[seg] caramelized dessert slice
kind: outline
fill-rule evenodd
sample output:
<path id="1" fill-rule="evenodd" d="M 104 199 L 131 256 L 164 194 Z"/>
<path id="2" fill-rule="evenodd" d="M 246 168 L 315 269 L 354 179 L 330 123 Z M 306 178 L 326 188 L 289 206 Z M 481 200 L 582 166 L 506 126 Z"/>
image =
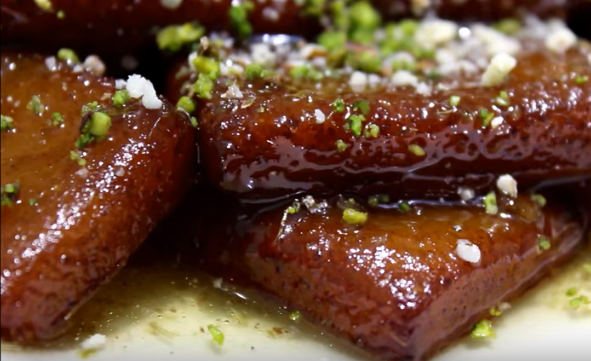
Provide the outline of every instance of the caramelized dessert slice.
<path id="1" fill-rule="evenodd" d="M 497 215 L 477 206 L 403 206 L 401 210 L 369 208 L 344 198 L 328 201 L 305 197 L 283 208 L 229 222 L 232 233 L 211 229 L 209 235 L 203 235 L 200 228 L 199 248 L 203 253 L 203 261 L 214 273 L 227 272 L 224 277 L 247 278 L 268 292 L 285 300 L 312 320 L 332 330 L 338 335 L 384 359 L 391 360 L 422 360 L 469 332 L 481 320 L 492 317 L 489 310 L 518 296 L 548 274 L 550 270 L 574 254 L 583 241 L 586 221 L 571 200 L 555 201 L 550 198 L 543 208 L 526 194 L 513 199 L 499 197 Z"/>
<path id="2" fill-rule="evenodd" d="M 237 36 L 247 36 L 252 32 L 271 33 L 311 34 L 319 30 L 318 17 L 299 2 L 292 0 L 280 1 L 268 0 L 258 1 L 204 0 L 151 0 L 147 1 L 107 0 L 96 1 L 86 0 L 53 0 L 37 1 L 3 0 L 1 8 L 1 38 L 3 45 L 10 44 L 31 43 L 41 46 L 40 39 L 45 43 L 62 46 L 84 46 L 91 38 L 93 47 L 106 45 L 128 51 L 125 45 L 132 41 L 136 43 L 145 43 L 150 41 L 153 28 L 188 22 L 196 22 L 211 30 L 233 30 Z M 177 34 L 179 38 L 185 39 L 193 34 L 188 27 Z M 47 33 L 51 31 L 51 38 L 47 38 Z"/>
<path id="3" fill-rule="evenodd" d="M 126 90 L 117 91 L 114 80 L 96 76 L 69 61 L 69 65 L 52 57 L 44 58 L 37 55 L 3 54 L 1 58 L 1 106 L 2 120 L 1 153 L 2 203 L 1 216 L 1 322 L 2 338 L 23 342 L 48 339 L 62 331 L 69 315 L 125 264 L 129 256 L 147 236 L 156 224 L 179 200 L 192 182 L 194 163 L 194 131 L 186 115 L 156 96 L 148 81 L 138 76 L 129 79 Z"/>
<path id="4" fill-rule="evenodd" d="M 516 35 L 509 36 L 481 23 L 465 27 L 444 20 L 428 20 L 412 25 L 403 22 L 376 32 L 374 46 L 351 43 L 338 54 L 336 45 L 345 39 L 328 33 L 321 35 L 319 44 L 274 45 L 275 41 L 254 43 L 249 49 L 229 49 L 210 41 L 189 56 L 189 64 L 176 72 L 169 86 L 171 98 L 180 97 L 188 110 L 194 110 L 200 126 L 198 140 L 210 182 L 221 189 L 243 197 L 270 198 L 302 192 L 321 194 L 332 192 L 352 192 L 368 195 L 387 192 L 394 197 L 423 198 L 456 197 L 457 187 L 470 187 L 477 192 L 489 186 L 500 174 L 511 173 L 525 189 L 539 183 L 591 175 L 591 51 L 588 43 L 581 41 L 561 22 L 542 22 L 530 19 Z"/>

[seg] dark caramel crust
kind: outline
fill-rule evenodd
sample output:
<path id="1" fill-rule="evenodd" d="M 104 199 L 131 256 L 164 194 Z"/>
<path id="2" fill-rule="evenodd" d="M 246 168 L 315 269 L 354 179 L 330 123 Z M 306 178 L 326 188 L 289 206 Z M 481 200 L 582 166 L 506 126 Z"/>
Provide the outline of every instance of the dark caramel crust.
<path id="1" fill-rule="evenodd" d="M 85 45 L 91 39 L 94 47 L 108 45 L 112 47 L 115 40 L 122 51 L 129 51 L 124 44 L 129 43 L 139 44 L 153 41 L 152 28 L 171 24 L 196 21 L 210 30 L 225 30 L 232 29 L 228 14 L 232 0 L 184 0 L 177 9 L 166 9 L 159 0 L 140 1 L 120 0 L 52 0 L 54 12 L 44 11 L 37 6 L 33 0 L 22 1 L 16 0 L 3 0 L 1 10 L 1 38 L 3 45 L 10 44 L 33 43 L 41 45 L 49 43 L 59 47 Z M 270 0 L 264 2 L 252 1 L 255 6 L 249 16 L 254 32 L 262 33 L 312 34 L 319 29 L 317 20 L 307 16 L 293 0 L 278 2 Z M 56 15 L 60 9 L 65 15 L 64 19 L 59 19 Z"/>
<path id="2" fill-rule="evenodd" d="M 300 210 L 293 214 L 284 213 L 283 208 L 268 212 L 246 222 L 229 222 L 229 228 L 236 227 L 232 237 L 210 228 L 210 234 L 199 238 L 205 264 L 215 273 L 228 267 L 235 270 L 234 277 L 246 277 L 270 293 L 283 299 L 313 320 L 379 357 L 389 360 L 422 360 L 468 332 L 477 321 L 490 316 L 488 309 L 518 296 L 548 274 L 551 269 L 572 255 L 582 242 L 586 226 L 582 216 L 573 210 L 574 200 L 563 196 L 564 204 L 550 200 L 542 210 L 524 194 L 511 204 L 505 199 L 500 201 L 500 207 L 505 216 L 486 214 L 483 209 L 472 207 L 418 207 L 407 213 L 391 210 L 370 209 L 367 222 L 361 226 L 352 226 L 342 220 L 343 209 L 330 202 L 327 209 L 310 211 L 302 204 Z M 456 252 L 458 239 L 466 239 L 479 247 L 482 257 L 478 263 L 471 263 L 460 258 Z M 542 251 L 538 248 L 539 237 L 547 237 L 551 243 L 550 250 Z"/>
<path id="3" fill-rule="evenodd" d="M 322 89 L 318 90 L 315 82 L 284 79 L 275 81 L 237 81 L 244 94 L 242 99 L 226 99 L 227 79 L 219 79 L 211 100 L 201 102 L 198 113 L 201 153 L 211 183 L 223 190 L 243 197 L 270 198 L 303 192 L 322 194 L 336 192 L 354 192 L 366 195 L 386 192 L 395 197 L 424 198 L 454 197 L 459 186 L 468 186 L 478 191 L 488 188 L 499 175 L 509 173 L 516 179 L 523 190 L 541 183 L 572 177 L 589 177 L 591 173 L 591 117 L 591 81 L 577 83 L 576 77 L 591 77 L 588 46 L 577 47 L 564 54 L 552 53 L 541 45 L 534 45 L 517 56 L 517 64 L 506 83 L 491 87 L 480 87 L 478 77 L 456 79 L 460 85 L 448 90 L 436 90 L 430 95 L 420 95 L 412 88 L 379 89 L 359 94 L 348 89 L 348 79 L 324 80 Z M 357 100 L 367 100 L 371 106 L 364 124 L 375 124 L 380 128 L 378 137 L 356 136 L 346 128 L 347 118 L 352 112 L 351 106 Z M 481 108 L 492 109 L 505 120 L 498 128 L 484 127 L 479 112 Z M 503 90 L 511 97 L 511 107 L 497 107 L 494 100 Z M 341 97 L 349 107 L 344 113 L 336 112 L 330 104 Z M 410 144 L 421 146 L 427 154 L 419 157 L 408 150 Z M 327 118 L 321 125 L 315 122 L 315 110 L 320 110 Z M 461 96 L 461 102 L 455 109 L 449 105 L 451 95 Z M 336 144 L 340 139 L 348 146 L 340 153 Z M 170 89 L 181 88 L 176 79 Z"/>
<path id="4" fill-rule="evenodd" d="M 100 286 L 124 266 L 129 256 L 147 236 L 157 223 L 177 202 L 192 182 L 194 155 L 194 132 L 186 116 L 166 102 L 161 109 L 146 109 L 136 100 L 118 113 L 112 108 L 110 95 L 115 91 L 114 80 L 97 77 L 86 72 L 75 74 L 70 67 L 59 63 L 55 71 L 50 71 L 41 56 L 3 54 L 1 60 L 1 112 L 14 119 L 14 131 L 2 132 L 1 149 L 1 177 L 3 185 L 17 181 L 21 184 L 17 202 L 10 206 L 1 206 L 1 260 L 2 274 L 1 317 L 2 337 L 20 342 L 48 339 L 57 335 L 63 328 L 68 316 Z M 85 148 L 87 164 L 85 169 L 68 157 L 79 134 L 82 106 L 96 100 L 112 112 L 112 125 L 106 140 Z M 45 108 L 40 116 L 26 108 L 32 95 L 38 95 Z M 60 112 L 65 122 L 61 127 L 52 125 L 52 112 Z"/>

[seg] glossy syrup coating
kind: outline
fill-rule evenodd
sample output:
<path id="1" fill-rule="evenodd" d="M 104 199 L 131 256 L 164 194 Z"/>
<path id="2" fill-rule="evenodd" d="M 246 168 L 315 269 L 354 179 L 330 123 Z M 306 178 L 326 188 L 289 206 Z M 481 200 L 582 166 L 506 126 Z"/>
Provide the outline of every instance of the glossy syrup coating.
<path id="1" fill-rule="evenodd" d="M 459 186 L 471 187 L 478 192 L 488 189 L 501 174 L 512 174 L 523 191 L 539 183 L 574 177 L 589 177 L 591 172 L 591 66 L 588 47 L 585 43 L 562 54 L 553 53 L 535 40 L 516 56 L 517 64 L 505 83 L 488 87 L 480 86 L 480 73 L 426 81 L 434 90 L 425 96 L 410 86 L 397 87 L 381 86 L 358 93 L 351 88 L 349 75 L 336 79 L 328 77 L 319 82 L 285 77 L 251 80 L 220 77 L 210 99 L 200 99 L 197 113 L 201 154 L 210 182 L 227 192 L 250 198 L 271 198 L 303 192 L 318 194 L 352 192 L 367 195 L 385 192 L 396 198 L 426 198 L 455 197 Z M 361 134 L 354 134 L 349 127 L 351 114 L 363 114 L 354 108 L 357 101 L 366 101 L 370 108 L 364 116 Z M 228 90 L 233 83 L 241 90 L 241 98 L 233 98 Z M 333 103 L 338 99 L 344 100 L 345 111 L 337 111 Z M 508 96 L 509 105 L 499 105 L 499 96 L 504 91 Z M 483 125 L 482 108 L 489 112 L 488 125 Z M 170 88 L 183 89 L 179 82 L 177 77 Z M 451 104 L 454 96 L 459 99 L 458 104 Z M 377 133 L 366 132 L 377 126 Z M 443 83 L 446 87 L 438 89 L 438 83 Z M 497 116 L 502 122 L 495 124 Z"/>
<path id="2" fill-rule="evenodd" d="M 354 207 L 368 213 L 367 221 L 361 225 L 349 225 L 343 218 L 343 200 L 324 203 L 319 198 L 310 208 L 302 201 L 296 213 L 282 208 L 227 223 L 234 233 L 215 230 L 204 236 L 205 227 L 200 228 L 199 249 L 203 254 L 203 262 L 212 272 L 234 279 L 246 278 L 271 294 L 284 300 L 308 318 L 382 359 L 389 360 L 423 360 L 468 332 L 482 318 L 492 318 L 489 310 L 520 295 L 549 273 L 551 269 L 573 255 L 583 241 L 586 221 L 575 210 L 575 201 L 565 196 L 558 202 L 551 200 L 542 209 L 530 200 L 527 194 L 515 200 L 499 199 L 499 214 L 487 215 L 483 208 L 460 206 L 415 206 L 409 211 L 366 209 L 359 203 Z M 457 250 L 459 242 L 469 242 L 477 247 L 481 255 L 476 262 L 461 258 Z M 543 238 L 550 242 L 549 249 L 540 249 Z"/>
<path id="3" fill-rule="evenodd" d="M 140 44 L 153 41 L 152 27 L 196 21 L 210 30 L 228 30 L 232 28 L 228 13 L 233 0 L 181 0 L 176 8 L 167 8 L 162 4 L 168 1 L 152 0 L 133 1 L 125 0 L 51 0 L 52 11 L 42 10 L 33 0 L 3 0 L 1 9 L 1 38 L 3 45 L 11 44 L 32 43 L 36 45 L 52 44 L 59 46 L 85 46 L 92 39 L 92 51 L 96 51 L 96 47 L 117 45 L 121 50 L 129 51 L 125 44 Z M 311 34 L 318 30 L 318 20 L 310 17 L 293 0 L 283 1 L 265 0 L 267 1 L 253 1 L 253 10 L 249 12 L 249 19 L 255 33 L 272 33 Z M 63 11 L 63 18 L 57 14 Z M 51 37 L 46 37 L 49 32 Z"/>
<path id="4" fill-rule="evenodd" d="M 12 128 L 1 135 L 1 177 L 3 189 L 3 203 L 1 211 L 1 321 L 2 338 L 20 342 L 46 340 L 59 334 L 66 324 L 69 316 L 105 282 L 126 264 L 127 259 L 156 225 L 180 199 L 193 182 L 194 156 L 194 131 L 187 117 L 165 101 L 160 109 L 147 109 L 136 100 L 129 100 L 124 107 L 114 107 L 111 98 L 115 91 L 114 80 L 95 76 L 85 71 L 76 73 L 70 66 L 58 62 L 54 70 L 49 70 L 43 57 L 35 55 L 3 54 L 1 58 L 1 113 L 12 118 Z M 70 152 L 76 150 L 75 142 L 80 134 L 82 106 L 96 100 L 111 117 L 112 124 L 104 140 L 92 143 L 78 152 L 86 162 L 84 166 L 70 158 Z M 5 186 L 17 182 L 21 188 L 10 200 L 11 205 L 5 205 Z M 64 124 L 53 124 L 53 113 L 60 113 Z M 37 110 L 29 103 L 36 94 L 39 100 Z"/>
<path id="5" fill-rule="evenodd" d="M 419 16 L 434 13 L 441 17 L 450 19 L 461 20 L 498 20 L 504 18 L 517 16 L 525 14 L 533 14 L 544 17 L 553 16 L 553 17 L 564 16 L 573 5 L 585 1 L 577 0 L 506 0 L 502 1 L 480 0 L 431 0 L 425 1 L 403 0 L 372 0 L 372 2 L 379 11 L 386 16 L 402 17 L 409 16 Z"/>

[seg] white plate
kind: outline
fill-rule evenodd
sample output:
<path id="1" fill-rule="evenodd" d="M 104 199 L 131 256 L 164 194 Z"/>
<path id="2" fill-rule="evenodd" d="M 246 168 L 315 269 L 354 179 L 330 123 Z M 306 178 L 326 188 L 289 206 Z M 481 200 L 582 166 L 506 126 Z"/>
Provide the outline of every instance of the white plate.
<path id="1" fill-rule="evenodd" d="M 289 312 L 268 301 L 243 300 L 234 293 L 227 292 L 227 284 L 221 284 L 226 291 L 214 288 L 212 280 L 193 271 L 160 267 L 145 263 L 128 267 L 96 295 L 75 317 L 76 327 L 59 341 L 40 350 L 18 350 L 4 342 L 2 346 L 2 361 L 60 361 L 79 360 L 84 356 L 78 344 L 90 335 L 100 333 L 108 336 L 105 345 L 96 352 L 85 356 L 93 360 L 216 360 L 220 361 L 241 360 L 288 360 L 349 361 L 370 360 L 367 356 L 350 346 L 345 345 L 304 322 L 296 323 L 288 319 Z M 560 360 L 576 361 L 591 360 L 591 308 L 571 309 L 564 291 L 573 285 L 591 295 L 591 278 L 582 270 L 582 263 L 591 261 L 591 253 L 588 248 L 578 260 L 552 279 L 542 284 L 523 298 L 501 317 L 494 320 L 497 339 L 482 341 L 463 339 L 433 359 L 433 361 Z M 207 330 L 209 324 L 217 325 L 226 337 L 223 346 L 216 345 Z"/>

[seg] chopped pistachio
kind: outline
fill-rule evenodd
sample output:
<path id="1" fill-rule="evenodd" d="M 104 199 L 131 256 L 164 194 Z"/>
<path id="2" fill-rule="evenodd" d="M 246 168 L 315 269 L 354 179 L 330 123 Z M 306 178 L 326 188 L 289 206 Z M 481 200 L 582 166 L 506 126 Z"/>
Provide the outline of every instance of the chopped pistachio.
<path id="1" fill-rule="evenodd" d="M 90 127 L 88 131 L 91 135 L 98 137 L 102 137 L 108 134 L 109 130 L 111 126 L 111 118 L 108 114 L 101 112 L 94 112 L 91 117 L 90 122 Z"/>
<path id="2" fill-rule="evenodd" d="M 211 324 L 207 326 L 207 328 L 213 339 L 219 346 L 223 345 L 225 337 L 223 333 L 217 326 Z"/>
<path id="3" fill-rule="evenodd" d="M 290 74 L 293 78 L 300 79 L 307 79 L 317 81 L 321 80 L 323 77 L 323 73 L 317 70 L 310 65 L 298 65 L 290 69 Z"/>
<path id="4" fill-rule="evenodd" d="M 258 113 L 264 113 L 266 110 L 267 109 L 263 106 L 260 106 L 257 110 Z"/>
<path id="5" fill-rule="evenodd" d="M 85 147 L 94 141 L 95 137 L 92 134 L 88 133 L 84 133 L 79 136 L 75 143 L 75 146 L 77 149 L 81 149 Z"/>
<path id="6" fill-rule="evenodd" d="M 302 316 L 300 312 L 298 311 L 292 311 L 289 316 L 290 320 L 296 322 L 300 322 L 302 318 Z"/>
<path id="7" fill-rule="evenodd" d="M 343 211 L 343 221 L 344 221 L 349 224 L 354 225 L 360 225 L 366 223 L 368 219 L 368 214 L 351 208 L 348 208 Z"/>
<path id="8" fill-rule="evenodd" d="M 453 95 L 451 96 L 449 101 L 451 106 L 455 107 L 458 106 L 461 100 L 461 97 L 457 95 Z"/>
<path id="9" fill-rule="evenodd" d="M 56 15 L 57 19 L 61 20 L 65 19 L 66 14 L 65 13 L 63 10 L 59 10 Z"/>
<path id="10" fill-rule="evenodd" d="M 575 82 L 577 85 L 581 85 L 586 83 L 587 81 L 588 83 L 589 77 L 586 75 L 577 75 L 575 78 Z"/>
<path id="11" fill-rule="evenodd" d="M 331 2 L 330 7 L 332 17 L 333 25 L 336 29 L 341 30 L 346 30 L 349 26 L 349 18 L 348 14 L 349 10 L 346 5 L 345 0 L 336 0 Z"/>
<path id="12" fill-rule="evenodd" d="M 177 109 L 181 109 L 185 111 L 190 114 L 194 112 L 196 108 L 196 105 L 192 98 L 188 96 L 182 96 L 178 101 L 176 105 Z"/>
<path id="13" fill-rule="evenodd" d="M 20 190 L 20 184 L 17 182 L 13 182 L 15 183 L 10 183 L 5 185 L 1 187 L 1 206 L 12 206 L 15 201 Z"/>
<path id="14" fill-rule="evenodd" d="M 348 122 L 350 129 L 355 136 L 361 136 L 362 124 L 365 120 L 365 116 L 357 114 L 353 114 L 348 118 Z"/>
<path id="15" fill-rule="evenodd" d="M 571 307 L 575 309 L 579 308 L 584 305 L 588 305 L 591 304 L 591 301 L 588 296 L 584 295 L 580 295 L 571 299 L 569 302 L 570 307 Z"/>
<path id="16" fill-rule="evenodd" d="M 339 98 L 332 102 L 331 105 L 336 112 L 344 112 L 345 110 L 345 103 L 343 99 L 341 98 Z"/>
<path id="17" fill-rule="evenodd" d="M 545 206 L 547 202 L 545 197 L 543 195 L 535 193 L 532 193 L 531 196 L 531 200 L 535 202 L 538 206 L 543 207 Z"/>
<path id="18" fill-rule="evenodd" d="M 40 100 L 40 96 L 38 95 L 33 95 L 27 105 L 27 109 L 38 115 L 42 113 L 44 109 L 44 107 Z"/>
<path id="19" fill-rule="evenodd" d="M 566 292 L 566 296 L 571 297 L 576 296 L 578 293 L 578 289 L 575 287 L 570 287 Z"/>
<path id="20" fill-rule="evenodd" d="M 9 116 L 2 115 L 0 116 L 1 130 L 2 132 L 10 130 L 14 128 L 14 122 L 13 118 Z"/>
<path id="21" fill-rule="evenodd" d="M 300 203 L 296 201 L 292 203 L 292 205 L 287 208 L 286 211 L 289 214 L 293 214 L 297 213 L 300 209 Z"/>
<path id="22" fill-rule="evenodd" d="M 168 50 L 174 52 L 179 51 L 183 46 L 197 42 L 204 34 L 205 30 L 198 23 L 186 23 L 181 25 L 172 25 L 165 27 L 158 32 L 156 39 L 159 49 L 164 50 Z"/>
<path id="23" fill-rule="evenodd" d="M 192 116 L 191 118 L 190 116 L 190 121 L 191 125 L 195 128 L 198 128 L 198 121 L 196 117 Z"/>
<path id="24" fill-rule="evenodd" d="M 380 204 L 386 204 L 390 202 L 390 198 L 389 195 L 385 194 L 379 194 L 368 197 L 368 204 L 371 206 L 375 207 L 379 205 Z"/>
<path id="25" fill-rule="evenodd" d="M 495 103 L 500 106 L 505 107 L 509 106 L 510 104 L 509 93 L 508 95 L 507 91 L 501 91 L 497 97 L 495 99 Z"/>
<path id="26" fill-rule="evenodd" d="M 496 338 L 496 335 L 493 329 L 492 323 L 488 320 L 481 320 L 476 324 L 472 330 L 471 334 L 471 338 L 476 339 Z"/>
<path id="27" fill-rule="evenodd" d="M 479 110 L 479 114 L 481 121 L 481 122 L 484 127 L 488 127 L 495 116 L 495 114 L 487 109 L 486 108 L 482 108 Z"/>
<path id="28" fill-rule="evenodd" d="M 62 48 L 58 50 L 57 54 L 57 58 L 63 61 L 70 62 L 76 64 L 80 63 L 80 61 L 77 55 L 72 49 L 66 48 Z"/>
<path id="29" fill-rule="evenodd" d="M 251 63 L 246 66 L 245 71 L 246 78 L 251 81 L 263 77 L 263 68 L 260 64 L 256 63 Z"/>
<path id="30" fill-rule="evenodd" d="M 326 31 L 318 36 L 317 43 L 327 49 L 330 52 L 338 51 L 344 48 L 347 40 L 345 32 L 333 31 Z"/>
<path id="31" fill-rule="evenodd" d="M 115 92 L 112 98 L 112 102 L 114 106 L 119 107 L 123 106 L 123 105 L 131 99 L 131 97 L 129 93 L 126 89 L 120 89 Z"/>
<path id="32" fill-rule="evenodd" d="M 229 10 L 229 17 L 233 28 L 236 32 L 238 36 L 241 40 L 248 38 L 251 34 L 253 30 L 252 26 L 249 21 L 248 16 L 248 12 L 252 11 L 254 7 L 253 3 L 249 1 L 244 1 L 239 3 L 233 3 Z"/>
<path id="33" fill-rule="evenodd" d="M 545 251 L 550 249 L 551 245 L 551 244 L 550 240 L 546 237 L 540 236 L 538 239 L 537 244 L 539 252 L 540 251 Z"/>
<path id="34" fill-rule="evenodd" d="M 315 17 L 319 17 L 323 14 L 326 0 L 304 0 L 303 6 L 305 14 L 311 16 Z"/>
<path id="35" fill-rule="evenodd" d="M 404 19 L 398 23 L 398 27 L 402 32 L 405 37 L 411 37 L 415 35 L 417 28 L 418 30 L 419 25 L 418 21 L 411 19 Z"/>
<path id="36" fill-rule="evenodd" d="M 372 196 L 368 197 L 368 201 L 367 202 L 370 206 L 375 207 L 377 207 L 379 204 L 379 200 L 377 195 Z"/>
<path id="37" fill-rule="evenodd" d="M 405 202 L 400 202 L 398 205 L 398 210 L 402 212 L 409 212 L 411 209 L 411 207 L 409 203 Z"/>
<path id="38" fill-rule="evenodd" d="M 410 144 L 408 147 L 408 151 L 415 155 L 416 156 L 421 157 L 425 155 L 426 153 L 424 149 L 420 146 L 416 144 Z"/>
<path id="39" fill-rule="evenodd" d="M 369 2 L 359 1 L 351 5 L 349 13 L 350 29 L 350 36 L 353 41 L 361 43 L 365 43 L 373 40 L 373 33 L 379 26 L 381 22 L 381 17 L 380 15 Z"/>
<path id="40" fill-rule="evenodd" d="M 339 139 L 336 142 L 336 144 L 337 152 L 341 153 L 345 151 L 346 150 L 348 146 L 343 140 Z"/>
<path id="41" fill-rule="evenodd" d="M 70 160 L 76 161 L 79 166 L 85 166 L 86 164 L 86 160 L 82 158 L 78 152 L 74 150 L 72 150 L 71 152 L 70 150 L 69 156 Z"/>
<path id="42" fill-rule="evenodd" d="M 32 206 L 37 204 L 37 199 L 34 198 L 30 198 L 29 201 L 29 205 L 31 205 Z"/>
<path id="43" fill-rule="evenodd" d="M 378 54 L 368 50 L 363 51 L 357 51 L 349 52 L 347 57 L 347 61 L 346 63 L 354 69 L 362 71 L 368 73 L 379 73 L 381 69 L 382 62 Z"/>
<path id="44" fill-rule="evenodd" d="M 498 209 L 496 196 L 495 192 L 490 192 L 484 197 L 483 201 L 485 208 L 486 213 L 492 215 L 494 215 L 498 213 Z"/>
<path id="45" fill-rule="evenodd" d="M 374 124 L 367 124 L 364 130 L 364 136 L 367 138 L 377 138 L 379 135 L 380 129 L 378 125 Z"/>
<path id="46" fill-rule="evenodd" d="M 366 100 L 358 100 L 353 103 L 353 110 L 360 110 L 363 115 L 367 115 L 368 114 L 370 109 L 370 105 L 368 101 Z"/>
<path id="47" fill-rule="evenodd" d="M 84 115 L 90 112 L 98 111 L 99 107 L 98 103 L 97 101 L 93 101 L 82 106 L 81 111 L 81 115 Z"/>
<path id="48" fill-rule="evenodd" d="M 52 12 L 53 10 L 53 5 L 51 1 L 49 0 L 34 0 L 35 4 L 41 9 L 48 12 Z"/>
<path id="49" fill-rule="evenodd" d="M 214 86 L 214 81 L 210 77 L 203 73 L 200 73 L 197 80 L 194 85 L 194 90 L 197 97 L 204 99 L 211 99 Z"/>
<path id="50" fill-rule="evenodd" d="M 218 62 L 214 59 L 208 57 L 202 56 L 197 56 L 192 62 L 193 65 L 198 72 L 206 74 L 213 80 L 217 79 L 219 75 L 220 71 L 220 66 Z"/>
<path id="51" fill-rule="evenodd" d="M 518 33 L 521 29 L 521 24 L 519 20 L 513 19 L 503 19 L 493 24 L 493 28 L 505 34 L 510 35 L 514 35 Z"/>
<path id="52" fill-rule="evenodd" d="M 502 315 L 502 311 L 499 309 L 495 307 L 491 307 L 489 311 L 490 315 L 493 316 L 498 317 Z"/>
<path id="53" fill-rule="evenodd" d="M 63 125 L 64 121 L 62 114 L 58 112 L 54 112 L 52 115 L 52 125 L 57 126 Z"/>

